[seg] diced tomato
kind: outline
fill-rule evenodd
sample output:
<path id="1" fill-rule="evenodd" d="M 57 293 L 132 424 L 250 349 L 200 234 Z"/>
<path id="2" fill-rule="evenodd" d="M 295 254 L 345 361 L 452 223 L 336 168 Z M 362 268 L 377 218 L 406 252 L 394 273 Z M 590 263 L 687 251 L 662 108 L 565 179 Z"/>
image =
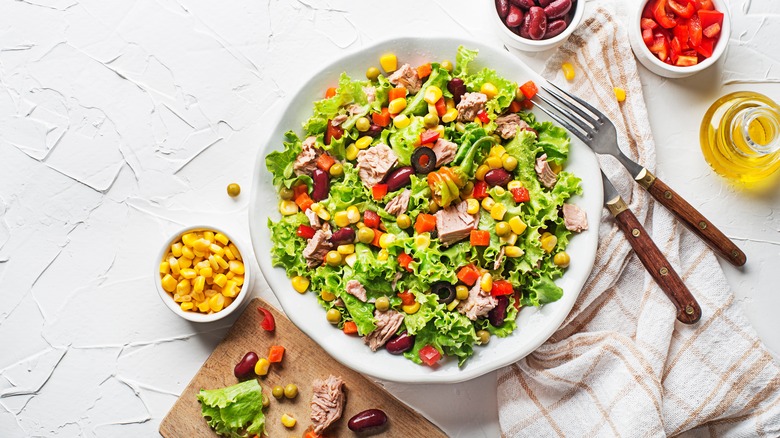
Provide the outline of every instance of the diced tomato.
<path id="1" fill-rule="evenodd" d="M 421 213 L 417 217 L 414 227 L 415 231 L 419 234 L 435 230 L 436 226 L 436 217 L 433 215 Z"/>
<path id="2" fill-rule="evenodd" d="M 652 45 L 654 41 L 652 30 L 648 29 L 644 29 L 642 32 L 642 38 L 644 43 L 648 46 Z"/>
<path id="3" fill-rule="evenodd" d="M 409 272 L 413 272 L 413 269 L 409 267 L 410 264 L 413 260 L 412 256 L 404 252 L 402 252 L 402 253 L 398 255 L 398 259 L 399 265 Z"/>
<path id="4" fill-rule="evenodd" d="M 653 15 L 656 21 L 661 27 L 665 28 L 670 29 L 674 27 L 676 23 L 673 14 L 667 12 L 666 8 L 669 0 L 656 0 L 656 2 L 653 11 Z"/>
<path id="5" fill-rule="evenodd" d="M 383 234 L 386 234 L 381 231 L 377 229 L 374 229 L 374 238 L 370 244 L 376 247 L 380 247 L 380 240 Z"/>
<path id="6" fill-rule="evenodd" d="M 645 30 L 649 29 L 652 30 L 659 26 L 658 25 L 653 19 L 649 18 L 641 18 L 640 25 L 640 29 Z"/>
<path id="7" fill-rule="evenodd" d="M 285 350 L 286 349 L 282 346 L 275 345 L 270 347 L 268 357 L 268 361 L 271 363 L 278 363 L 282 361 L 284 354 Z"/>
<path id="8" fill-rule="evenodd" d="M 536 85 L 533 81 L 529 81 L 520 86 L 521 93 L 528 99 L 532 99 L 537 93 L 538 89 Z"/>
<path id="9" fill-rule="evenodd" d="M 429 366 L 435 365 L 442 357 L 440 352 L 434 347 L 430 345 L 427 345 L 419 350 L 419 356 L 423 363 Z"/>
<path id="10" fill-rule="evenodd" d="M 510 193 L 511 193 L 516 203 L 526 202 L 530 201 L 530 194 L 527 188 L 523 187 L 515 188 L 510 189 Z"/>
<path id="11" fill-rule="evenodd" d="M 447 111 L 446 103 L 444 97 L 442 97 L 436 102 L 435 106 L 438 116 L 441 117 L 445 115 Z"/>
<path id="12" fill-rule="evenodd" d="M 315 234 L 315 230 L 311 227 L 306 225 L 300 224 L 296 232 L 297 236 L 301 237 L 305 239 L 311 239 Z"/>
<path id="13" fill-rule="evenodd" d="M 695 49 L 696 52 L 706 58 L 711 57 L 715 46 L 716 40 L 712 38 L 706 38 L 706 37 L 702 39 L 701 44 L 697 47 Z"/>
<path id="14" fill-rule="evenodd" d="M 391 88 L 388 92 L 388 101 L 392 101 L 398 98 L 405 98 L 407 94 L 407 89 L 404 87 L 400 86 L 400 87 Z"/>
<path id="15" fill-rule="evenodd" d="M 702 9 L 697 12 L 697 14 L 700 20 L 702 27 L 705 28 L 709 27 L 715 24 L 722 26 L 724 17 L 724 14 L 721 12 L 713 10 L 706 10 Z"/>
<path id="16" fill-rule="evenodd" d="M 415 297 L 412 293 L 408 291 L 404 291 L 396 294 L 400 299 L 401 297 L 402 305 L 413 305 L 415 302 Z"/>
<path id="17" fill-rule="evenodd" d="M 324 138 L 324 144 L 328 146 L 333 138 L 337 140 L 342 137 L 344 133 L 342 129 L 338 126 L 333 126 L 330 119 L 327 122 L 327 126 Z"/>
<path id="18" fill-rule="evenodd" d="M 388 192 L 388 185 L 386 184 L 377 184 L 372 187 L 372 192 L 374 200 L 379 201 L 383 199 Z"/>
<path id="19" fill-rule="evenodd" d="M 703 34 L 705 37 L 712 38 L 716 37 L 720 32 L 721 28 L 720 24 L 716 23 L 713 24 L 703 29 Z"/>
<path id="20" fill-rule="evenodd" d="M 463 267 L 458 271 L 457 276 L 460 281 L 469 286 L 473 286 L 480 277 L 480 273 L 475 266 L 470 264 Z"/>
<path id="21" fill-rule="evenodd" d="M 387 127 L 390 123 L 391 119 L 390 114 L 388 108 L 381 108 L 381 113 L 376 113 L 372 114 L 373 123 L 381 127 Z"/>
<path id="22" fill-rule="evenodd" d="M 380 223 L 380 219 L 379 215 L 375 212 L 371 210 L 365 210 L 363 217 L 363 221 L 366 226 L 370 228 L 379 228 Z"/>
<path id="23" fill-rule="evenodd" d="M 260 324 L 261 328 L 262 328 L 266 331 L 273 331 L 275 328 L 275 320 L 273 314 L 268 310 L 259 306 L 257 309 L 263 316 L 263 318 Z"/>
<path id="24" fill-rule="evenodd" d="M 296 198 L 302 194 L 308 194 L 308 186 L 305 184 L 298 184 L 293 187 L 294 198 Z"/>
<path id="25" fill-rule="evenodd" d="M 690 18 L 696 11 L 694 3 L 689 0 L 668 0 L 668 7 L 676 14 L 680 17 L 686 18 Z"/>
<path id="26" fill-rule="evenodd" d="M 510 105 L 509 104 L 508 111 L 510 113 L 515 113 L 519 112 L 522 108 L 521 103 L 515 100 L 514 99 Z"/>
<path id="27" fill-rule="evenodd" d="M 317 158 L 316 163 L 318 168 L 326 172 L 328 172 L 331 166 L 335 163 L 335 159 L 330 154 L 324 153 Z"/>
<path id="28" fill-rule="evenodd" d="M 472 195 L 475 199 L 480 200 L 486 198 L 488 195 L 488 184 L 484 181 L 477 181 L 474 183 L 474 187 Z"/>
<path id="29" fill-rule="evenodd" d="M 355 322 L 353 321 L 348 321 L 346 322 L 345 322 L 342 329 L 344 333 L 349 335 L 357 333 L 357 326 Z"/>
<path id="30" fill-rule="evenodd" d="M 496 280 L 498 281 L 493 281 L 493 285 L 490 294 L 493 296 L 497 296 L 510 295 L 514 292 L 514 288 L 510 282 L 506 280 Z"/>
<path id="31" fill-rule="evenodd" d="M 335 96 L 337 91 L 338 90 L 334 87 L 331 87 L 327 89 L 325 94 L 325 98 L 330 98 Z"/>
<path id="32" fill-rule="evenodd" d="M 470 235 L 470 242 L 471 246 L 488 246 L 490 243 L 490 235 L 489 231 L 483 230 L 471 230 Z"/>
<path id="33" fill-rule="evenodd" d="M 520 102 L 521 106 L 524 110 L 529 110 L 533 109 L 534 106 L 533 101 L 532 101 L 528 99 L 524 99 L 524 100 Z"/>
<path id="34" fill-rule="evenodd" d="M 488 115 L 484 110 L 480 110 L 476 115 L 479 120 L 484 124 L 486 124 L 490 122 L 489 116 Z"/>
<path id="35" fill-rule="evenodd" d="M 431 63 L 427 63 L 417 67 L 417 74 L 420 79 L 423 79 L 427 77 L 431 74 L 432 68 Z"/>
<path id="36" fill-rule="evenodd" d="M 302 211 L 305 211 L 309 209 L 314 202 L 310 197 L 308 194 L 304 193 L 296 198 L 295 197 L 295 202 Z"/>
<path id="37" fill-rule="evenodd" d="M 681 56 L 683 55 L 679 56 L 675 62 L 675 65 L 680 66 L 687 66 L 696 65 L 698 62 L 698 57 L 696 56 Z"/>
<path id="38" fill-rule="evenodd" d="M 420 145 L 426 145 L 424 144 L 434 143 L 438 140 L 439 136 L 439 132 L 435 130 L 424 130 L 420 135 Z"/>
<path id="39" fill-rule="evenodd" d="M 689 37 L 690 45 L 695 48 L 700 45 L 703 37 L 703 31 L 701 23 L 698 14 L 690 18 L 688 22 L 689 28 Z"/>

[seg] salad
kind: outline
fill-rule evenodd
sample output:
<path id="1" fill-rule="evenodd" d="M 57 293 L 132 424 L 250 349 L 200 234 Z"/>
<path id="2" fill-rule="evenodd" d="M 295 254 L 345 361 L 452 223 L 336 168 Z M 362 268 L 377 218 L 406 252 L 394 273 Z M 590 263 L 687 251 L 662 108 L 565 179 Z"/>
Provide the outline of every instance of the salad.
<path id="1" fill-rule="evenodd" d="M 529 81 L 520 86 L 489 68 L 471 68 L 477 52 L 459 46 L 454 67 L 449 61 L 427 63 L 421 66 L 399 65 L 394 54 L 386 54 L 379 61 L 387 75 L 372 67 L 366 72 L 367 80 L 356 80 L 342 72 L 337 87 L 327 89 L 324 99 L 314 102 L 314 113 L 303 125 L 303 137 L 290 130 L 285 135 L 283 150 L 271 152 L 265 160 L 279 194 L 280 221 L 267 220 L 272 240 L 272 263 L 285 269 L 296 292 L 314 294 L 325 311 L 323 317 L 348 334 L 360 336 L 371 350 L 382 349 L 434 367 L 443 357 L 457 360 L 460 366 L 493 336 L 506 337 L 517 329 L 516 319 L 520 306 L 540 306 L 560 299 L 563 291 L 554 282 L 571 262 L 565 250 L 571 234 L 588 228 L 584 212 L 566 200 L 581 192 L 580 179 L 565 170 L 570 141 L 565 130 L 548 122 L 538 122 L 530 111 L 537 86 Z"/>

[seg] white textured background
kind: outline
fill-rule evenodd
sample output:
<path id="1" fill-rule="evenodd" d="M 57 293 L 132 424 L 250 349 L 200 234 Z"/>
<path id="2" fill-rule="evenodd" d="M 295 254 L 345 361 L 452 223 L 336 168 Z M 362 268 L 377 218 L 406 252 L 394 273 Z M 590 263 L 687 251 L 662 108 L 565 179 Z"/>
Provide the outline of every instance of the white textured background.
<path id="1" fill-rule="evenodd" d="M 166 236 L 181 226 L 200 223 L 218 225 L 248 244 L 247 192 L 235 200 L 226 197 L 225 186 L 234 181 L 249 188 L 260 136 L 284 99 L 320 65 L 343 52 L 392 35 L 455 34 L 500 44 L 488 18 L 492 0 L 365 2 L 301 0 L 229 1 L 159 0 L 0 0 L 0 436 L 154 436 L 161 419 L 232 322 L 195 326 L 176 317 L 160 303 L 150 279 L 156 253 Z M 780 190 L 760 197 L 745 195 L 715 176 L 703 160 L 698 147 L 698 124 L 708 104 L 726 92 L 752 88 L 780 100 L 780 2 L 769 0 L 731 1 L 734 29 L 729 50 L 718 67 L 689 79 L 665 80 L 641 70 L 658 149 L 658 174 L 745 248 L 749 262 L 742 272 L 726 266 L 727 275 L 750 319 L 776 357 L 780 349 L 780 334 L 776 315 L 780 302 L 776 289 L 780 242 Z M 493 374 L 474 381 L 445 387 L 389 385 L 390 389 L 428 415 L 453 436 L 497 436 Z M 263 279 L 256 278 L 252 293 L 273 299 Z M 539 68 L 549 54 L 522 58 Z"/>

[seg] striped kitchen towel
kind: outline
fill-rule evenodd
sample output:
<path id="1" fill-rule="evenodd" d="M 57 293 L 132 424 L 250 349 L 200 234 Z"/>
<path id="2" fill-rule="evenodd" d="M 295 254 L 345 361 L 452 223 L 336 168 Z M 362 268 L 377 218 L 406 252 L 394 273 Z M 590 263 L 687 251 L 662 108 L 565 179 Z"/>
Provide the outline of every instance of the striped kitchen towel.
<path id="1" fill-rule="evenodd" d="M 594 268 L 570 314 L 558 331 L 533 354 L 499 372 L 498 393 L 500 424 L 504 436 L 630 437 L 683 436 L 780 437 L 780 370 L 734 302 L 734 297 L 713 253 L 632 180 L 629 174 L 612 157 L 600 157 L 601 165 L 629 205 L 701 304 L 704 317 L 692 327 L 676 322 L 674 307 L 642 266 L 607 211 L 603 211 L 599 227 L 600 241 Z M 543 75 L 588 100 L 607 114 L 617 126 L 622 150 L 641 164 L 655 171 L 655 150 L 639 78 L 625 28 L 603 5 L 592 9 L 580 27 L 549 60 Z M 578 73 L 572 82 L 564 81 L 560 72 L 561 62 L 571 62 Z M 612 87 L 624 87 L 628 99 L 618 105 Z"/>

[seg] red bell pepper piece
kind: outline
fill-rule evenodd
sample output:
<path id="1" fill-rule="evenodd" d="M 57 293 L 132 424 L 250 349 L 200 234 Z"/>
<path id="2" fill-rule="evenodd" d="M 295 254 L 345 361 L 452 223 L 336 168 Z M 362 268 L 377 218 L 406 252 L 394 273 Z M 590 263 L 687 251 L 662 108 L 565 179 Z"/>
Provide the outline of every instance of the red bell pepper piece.
<path id="1" fill-rule="evenodd" d="M 678 39 L 680 43 L 682 49 L 685 50 L 689 47 L 688 43 L 689 39 L 689 30 L 687 20 L 681 20 L 673 30 L 673 37 Z"/>
<path id="2" fill-rule="evenodd" d="M 282 361 L 284 354 L 285 350 L 286 349 L 282 346 L 275 345 L 270 347 L 269 351 L 268 360 L 271 363 L 278 363 Z"/>
<path id="3" fill-rule="evenodd" d="M 510 105 L 509 104 L 508 111 L 510 113 L 515 113 L 520 112 L 522 108 L 521 103 L 515 100 L 514 99 Z"/>
<path id="4" fill-rule="evenodd" d="M 300 224 L 296 232 L 297 236 L 301 237 L 305 239 L 310 239 L 314 236 L 316 231 L 311 227 L 306 225 Z"/>
<path id="5" fill-rule="evenodd" d="M 640 28 L 643 30 L 649 29 L 652 30 L 659 26 L 658 25 L 652 18 L 641 18 L 640 24 Z"/>
<path id="6" fill-rule="evenodd" d="M 308 194 L 304 193 L 296 198 L 295 197 L 295 202 L 302 211 L 305 211 L 309 209 L 314 202 L 310 197 Z"/>
<path id="7" fill-rule="evenodd" d="M 388 108 L 381 108 L 381 113 L 376 113 L 372 114 L 373 123 L 381 127 L 386 127 L 390 124 L 391 118 Z"/>
<path id="8" fill-rule="evenodd" d="M 530 194 L 527 188 L 523 187 L 518 188 L 514 188 L 510 189 L 510 193 L 511 193 L 516 203 L 526 202 L 530 201 Z"/>
<path id="9" fill-rule="evenodd" d="M 343 328 L 343 333 L 349 335 L 357 333 L 357 326 L 355 322 L 353 321 L 348 321 L 344 323 Z"/>
<path id="10" fill-rule="evenodd" d="M 383 199 L 388 192 L 388 185 L 386 184 L 377 184 L 372 187 L 372 192 L 374 200 L 379 201 Z"/>
<path id="11" fill-rule="evenodd" d="M 487 190 L 488 192 L 488 184 L 484 181 L 477 181 L 474 183 L 474 187 L 472 195 L 475 199 L 480 200 L 486 198 L 488 195 Z"/>
<path id="12" fill-rule="evenodd" d="M 370 244 L 378 248 L 382 246 L 380 246 L 380 240 L 383 234 L 386 234 L 381 231 L 377 229 L 374 229 L 374 238 Z"/>
<path id="13" fill-rule="evenodd" d="M 435 104 L 435 106 L 438 116 L 441 117 L 446 114 L 447 110 L 446 103 L 444 97 L 441 97 Z"/>
<path id="14" fill-rule="evenodd" d="M 536 85 L 533 81 L 529 81 L 520 86 L 520 90 L 526 99 L 532 99 L 536 95 L 538 91 L 538 87 Z"/>
<path id="15" fill-rule="evenodd" d="M 403 305 L 412 305 L 415 303 L 415 299 L 414 295 L 410 292 L 409 291 L 406 291 L 397 293 L 397 297 L 401 298 L 402 304 Z"/>
<path id="16" fill-rule="evenodd" d="M 694 3 L 689 0 L 680 0 L 679 2 L 676 0 L 668 0 L 668 6 L 674 13 L 680 17 L 686 18 L 690 18 L 696 11 Z"/>
<path id="17" fill-rule="evenodd" d="M 413 272 L 413 269 L 409 267 L 410 264 L 413 260 L 412 256 L 403 252 L 402 253 L 398 255 L 398 259 L 399 265 L 409 272 Z"/>
<path id="18" fill-rule="evenodd" d="M 335 96 L 337 91 L 338 90 L 334 87 L 330 87 L 326 90 L 325 97 L 326 98 L 330 98 Z"/>
<path id="19" fill-rule="evenodd" d="M 680 66 L 689 66 L 698 64 L 698 57 L 696 56 L 688 56 L 680 55 L 675 62 L 675 65 Z"/>
<path id="20" fill-rule="evenodd" d="M 649 0 L 645 5 L 643 9 L 642 16 L 640 17 L 645 18 L 649 18 L 654 19 L 653 10 L 655 5 L 655 1 L 653 0 Z"/>
<path id="21" fill-rule="evenodd" d="M 490 243 L 490 235 L 489 231 L 485 230 L 471 230 L 470 235 L 470 242 L 471 246 L 488 246 Z"/>
<path id="22" fill-rule="evenodd" d="M 430 63 L 427 63 L 417 67 L 417 72 L 418 78 L 423 79 L 427 77 L 431 74 L 432 70 L 432 67 Z"/>
<path id="23" fill-rule="evenodd" d="M 420 144 L 423 145 L 431 143 L 435 143 L 439 137 L 439 132 L 435 130 L 424 130 L 420 135 Z"/>
<path id="24" fill-rule="evenodd" d="M 469 286 L 473 286 L 480 277 L 480 273 L 475 266 L 470 264 L 463 267 L 458 271 L 457 276 L 460 281 Z"/>
<path id="25" fill-rule="evenodd" d="M 490 122 L 489 116 L 488 115 L 484 110 L 480 110 L 476 115 L 479 120 L 484 124 L 486 124 Z"/>
<path id="26" fill-rule="evenodd" d="M 706 10 L 702 9 L 697 12 L 697 14 L 700 20 L 702 27 L 705 28 L 709 27 L 715 24 L 722 26 L 724 17 L 723 13 L 718 11 L 712 10 Z"/>
<path id="27" fill-rule="evenodd" d="M 421 213 L 417 217 L 414 227 L 415 231 L 420 234 L 433 231 L 436 227 L 436 217 L 433 215 Z"/>
<path id="28" fill-rule="evenodd" d="M 327 122 L 327 126 L 324 138 L 324 144 L 329 145 L 332 139 L 338 140 L 343 136 L 344 132 L 341 128 L 337 126 L 333 126 L 330 119 Z"/>
<path id="29" fill-rule="evenodd" d="M 400 87 L 391 88 L 388 92 L 388 101 L 392 101 L 398 98 L 405 98 L 407 94 L 407 89 L 404 87 L 400 86 Z"/>
<path id="30" fill-rule="evenodd" d="M 676 21 L 671 13 L 667 12 L 666 8 L 668 4 L 668 0 L 656 0 L 655 6 L 653 10 L 653 14 L 656 21 L 661 27 L 669 29 L 673 28 L 676 24 Z"/>
<path id="31" fill-rule="evenodd" d="M 720 24 L 716 23 L 713 24 L 703 29 L 703 34 L 705 37 L 712 38 L 716 37 L 720 32 L 721 28 Z"/>
<path id="32" fill-rule="evenodd" d="M 532 101 L 528 99 L 524 99 L 524 100 L 520 102 L 521 106 L 524 110 L 529 110 L 533 109 L 534 106 L 533 101 Z"/>
<path id="33" fill-rule="evenodd" d="M 677 63 L 677 60 L 680 55 L 682 51 L 681 45 L 679 39 L 675 37 L 672 40 L 670 44 L 670 58 L 672 63 L 675 64 Z"/>
<path id="34" fill-rule="evenodd" d="M 275 328 L 275 320 L 272 313 L 268 310 L 259 306 L 257 309 L 264 317 L 260 323 L 261 328 L 267 331 L 273 331 Z"/>
<path id="35" fill-rule="evenodd" d="M 419 357 L 423 363 L 429 366 L 434 366 L 442 357 L 440 352 L 434 347 L 429 344 L 425 346 L 419 350 Z"/>
<path id="36" fill-rule="evenodd" d="M 688 23 L 689 27 L 689 37 L 690 45 L 695 48 L 701 44 L 703 36 L 703 31 L 701 23 L 697 14 L 689 19 Z"/>
<path id="37" fill-rule="evenodd" d="M 328 172 L 330 168 L 335 163 L 335 159 L 330 154 L 324 153 L 317 158 L 316 163 L 317 167 L 322 170 Z"/>
<path id="38" fill-rule="evenodd" d="M 308 194 L 308 186 L 305 184 L 298 184 L 294 186 L 293 187 L 294 199 L 301 195 L 302 194 Z"/>
<path id="39" fill-rule="evenodd" d="M 697 10 L 714 10 L 714 5 L 711 0 L 694 0 L 696 7 Z"/>
<path id="40" fill-rule="evenodd" d="M 696 52 L 706 58 L 711 57 L 715 46 L 716 40 L 712 38 L 706 38 L 706 37 L 702 39 L 701 44 L 697 47 L 695 49 Z"/>
<path id="41" fill-rule="evenodd" d="M 366 210 L 364 213 L 363 221 L 366 226 L 370 228 L 379 228 L 380 223 L 380 219 L 378 214 L 371 210 Z"/>
<path id="42" fill-rule="evenodd" d="M 497 296 L 510 295 L 514 293 L 514 289 L 512 285 L 509 281 L 505 280 L 498 280 L 493 282 L 493 285 L 490 294 L 493 296 Z"/>

